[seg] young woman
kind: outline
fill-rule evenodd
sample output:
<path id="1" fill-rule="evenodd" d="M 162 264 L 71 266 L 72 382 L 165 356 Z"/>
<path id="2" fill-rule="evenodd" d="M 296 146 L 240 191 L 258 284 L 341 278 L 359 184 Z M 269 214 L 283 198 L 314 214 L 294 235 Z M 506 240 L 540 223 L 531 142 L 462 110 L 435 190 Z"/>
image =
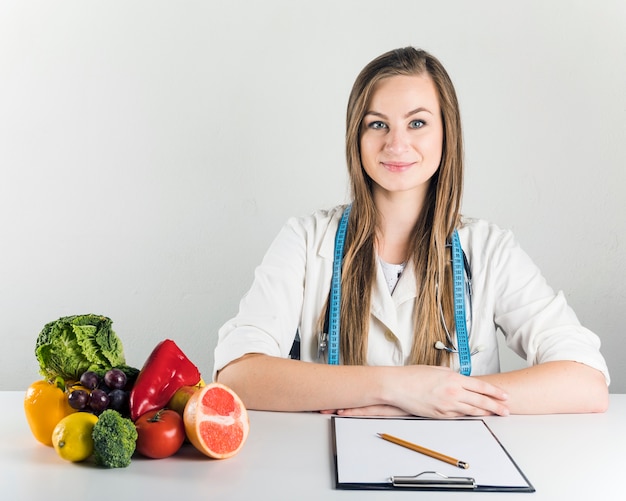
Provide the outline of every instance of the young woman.
<path id="1" fill-rule="evenodd" d="M 292 411 L 316 410 L 347 415 L 383 415 L 408 414 L 432 417 L 526 413 L 600 412 L 607 408 L 609 376 L 597 336 L 581 326 L 561 293 L 555 293 L 510 233 L 487 222 L 460 217 L 463 176 L 463 150 L 459 109 L 454 88 L 442 64 L 428 53 L 410 47 L 385 53 L 363 68 L 354 85 L 348 102 L 346 146 L 353 202 L 287 222 L 257 269 L 251 289 L 241 302 L 238 314 L 221 328 L 215 354 L 215 378 L 237 391 L 249 409 Z M 496 332 L 503 331 L 508 346 L 528 361 L 527 369 L 500 373 Z M 295 336 L 299 339 L 299 356 L 293 358 Z M 340 285 L 330 297 L 331 282 Z"/>

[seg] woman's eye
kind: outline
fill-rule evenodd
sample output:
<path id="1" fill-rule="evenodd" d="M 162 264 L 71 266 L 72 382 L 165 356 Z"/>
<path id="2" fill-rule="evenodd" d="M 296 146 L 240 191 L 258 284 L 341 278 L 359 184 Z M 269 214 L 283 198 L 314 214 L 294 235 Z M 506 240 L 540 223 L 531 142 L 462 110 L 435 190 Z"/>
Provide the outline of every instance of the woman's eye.
<path id="1" fill-rule="evenodd" d="M 425 124 L 426 123 L 422 120 L 416 119 L 417 120 L 413 120 L 409 123 L 409 127 L 414 129 L 418 129 L 424 126 Z"/>
<path id="2" fill-rule="evenodd" d="M 386 128 L 386 124 L 384 122 L 380 121 L 373 121 L 368 124 L 368 128 L 378 130 Z"/>

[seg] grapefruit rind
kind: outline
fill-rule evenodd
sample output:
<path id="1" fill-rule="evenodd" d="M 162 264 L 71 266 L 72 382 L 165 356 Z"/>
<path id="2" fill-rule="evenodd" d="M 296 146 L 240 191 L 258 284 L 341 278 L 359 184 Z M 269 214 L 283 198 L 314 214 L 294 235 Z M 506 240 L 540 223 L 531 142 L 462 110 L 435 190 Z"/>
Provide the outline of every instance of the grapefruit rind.
<path id="1" fill-rule="evenodd" d="M 247 438 L 249 431 L 249 420 L 246 408 L 236 393 L 225 385 L 218 383 L 210 383 L 195 393 L 189 400 L 185 408 L 183 416 L 186 433 L 189 440 L 199 451 L 212 458 L 219 459 L 225 459 L 236 455 L 242 448 Z"/>

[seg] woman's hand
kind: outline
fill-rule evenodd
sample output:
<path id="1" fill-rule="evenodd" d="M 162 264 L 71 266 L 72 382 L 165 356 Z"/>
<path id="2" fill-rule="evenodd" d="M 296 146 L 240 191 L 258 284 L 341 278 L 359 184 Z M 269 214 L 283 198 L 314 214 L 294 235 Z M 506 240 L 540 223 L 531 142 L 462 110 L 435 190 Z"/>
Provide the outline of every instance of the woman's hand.
<path id="1" fill-rule="evenodd" d="M 408 413 L 399 408 L 387 405 L 372 405 L 370 406 L 360 407 L 349 409 L 327 410 L 319 411 L 323 414 L 336 414 L 342 416 L 408 416 Z"/>

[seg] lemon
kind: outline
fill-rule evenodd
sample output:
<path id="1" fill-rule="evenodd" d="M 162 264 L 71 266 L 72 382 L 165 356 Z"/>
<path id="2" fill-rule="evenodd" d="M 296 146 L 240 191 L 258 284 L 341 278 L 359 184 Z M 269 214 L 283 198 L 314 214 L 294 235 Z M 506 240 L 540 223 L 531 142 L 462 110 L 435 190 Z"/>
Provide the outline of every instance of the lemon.
<path id="1" fill-rule="evenodd" d="M 67 416 L 59 421 L 53 431 L 52 438 L 52 443 L 54 448 L 60 457 L 68 461 L 77 462 L 87 459 L 93 452 L 93 447 L 92 430 L 98 419 L 98 417 L 90 413 L 84 412 L 77 412 Z"/>

